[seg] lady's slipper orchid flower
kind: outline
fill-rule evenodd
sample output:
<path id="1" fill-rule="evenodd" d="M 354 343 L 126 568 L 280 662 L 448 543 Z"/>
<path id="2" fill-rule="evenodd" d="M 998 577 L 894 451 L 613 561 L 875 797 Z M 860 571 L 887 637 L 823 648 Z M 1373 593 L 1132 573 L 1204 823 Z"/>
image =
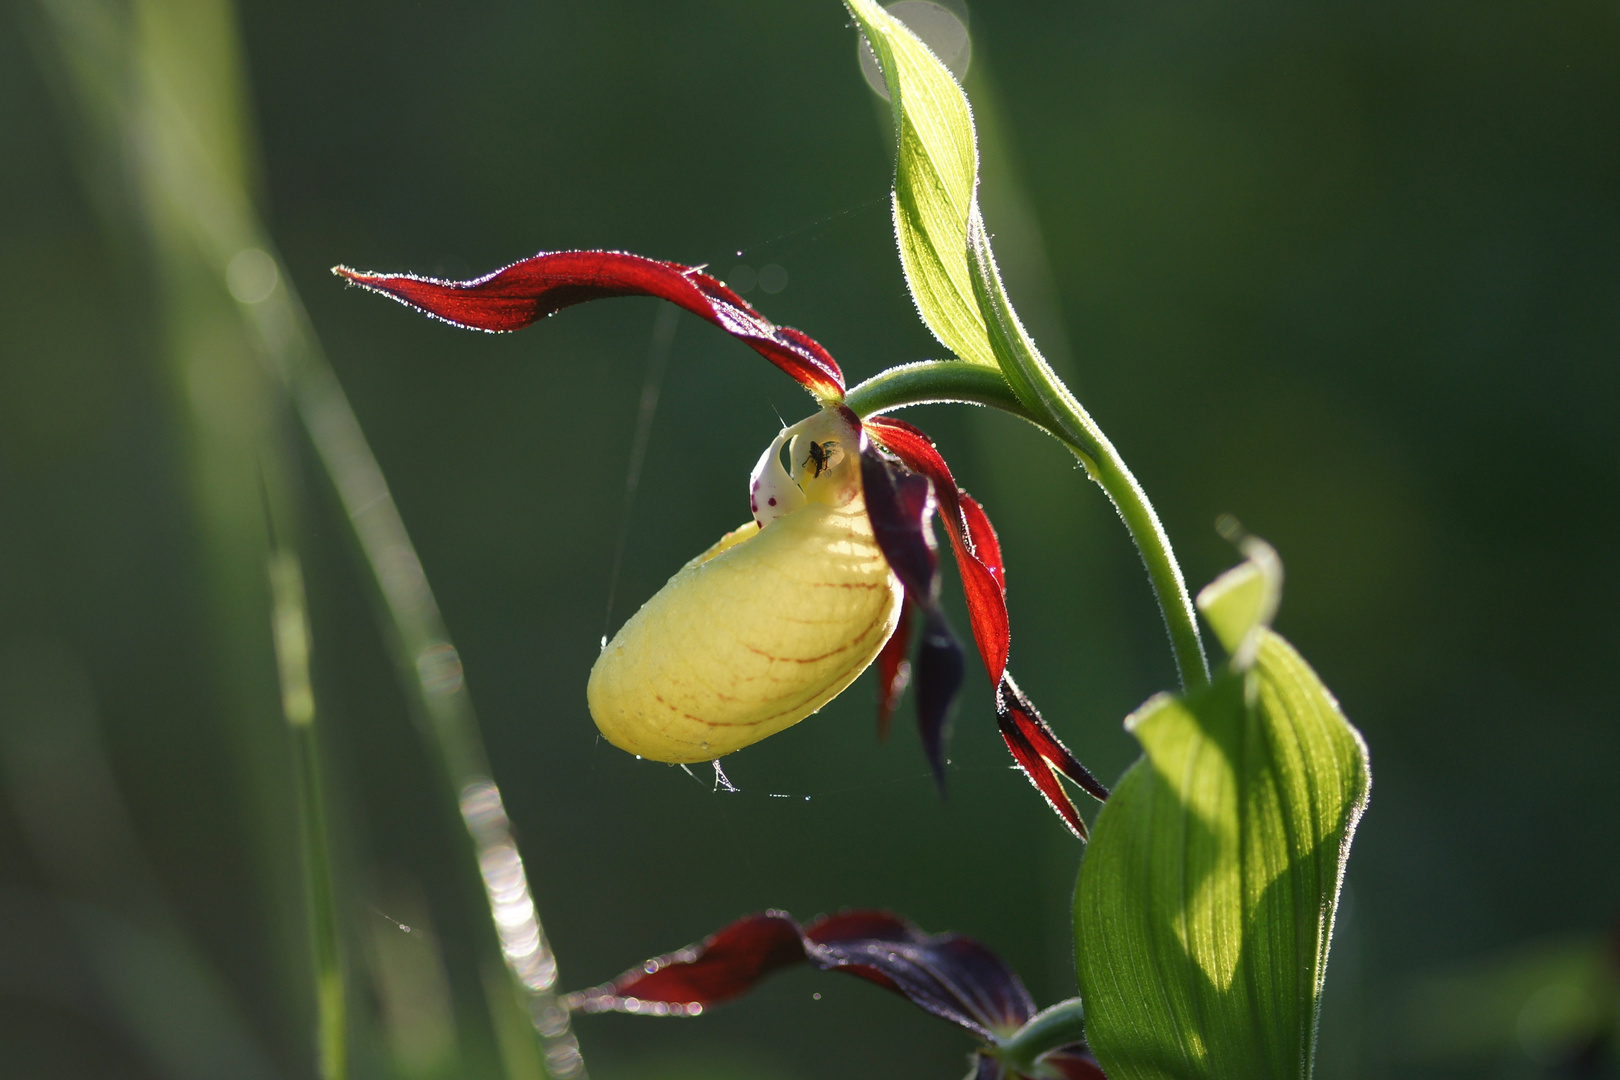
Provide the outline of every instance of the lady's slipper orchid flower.
<path id="1" fill-rule="evenodd" d="M 457 326 L 494 332 L 514 331 L 570 305 L 612 296 L 649 295 L 674 303 L 739 338 L 803 385 L 820 403 L 821 411 L 781 432 L 755 465 L 750 482 L 751 521 L 727 534 L 682 569 L 620 629 L 593 667 L 587 694 L 593 718 L 610 743 L 652 760 L 681 763 L 713 760 L 792 725 L 833 699 L 876 659 L 879 670 L 879 727 L 884 731 L 913 672 L 907 658 L 913 626 L 921 625 L 915 676 L 919 727 L 930 766 L 943 790 L 946 728 L 963 672 L 962 652 L 942 613 L 933 516 L 942 519 L 962 578 L 977 648 L 995 687 L 999 729 L 1015 761 L 1078 837 L 1087 830 L 1058 777 L 1059 773 L 1101 800 L 1108 793 L 1057 738 L 1006 671 L 1010 637 L 1000 545 L 982 507 L 959 488 L 931 439 L 910 424 L 885 416 L 859 417 L 844 404 L 844 377 L 831 355 L 805 333 L 770 323 L 723 283 L 695 268 L 612 251 L 542 253 L 475 280 L 460 282 L 334 269 L 339 276 Z"/>
<path id="2" fill-rule="evenodd" d="M 1079 1002 L 1071 1000 L 1038 1014 L 1026 987 L 998 955 L 975 940 L 956 934 L 927 935 L 903 918 L 882 910 L 848 910 L 801 925 L 785 912 L 769 911 L 739 919 L 699 944 L 651 960 L 596 988 L 564 995 L 565 1006 L 574 1013 L 617 1012 L 653 1016 L 691 1017 L 747 992 L 776 970 L 804 962 L 824 971 L 839 971 L 859 977 L 903 996 L 926 1011 L 962 1028 L 981 1042 L 968 1080 L 1104 1080 L 1103 1072 L 1081 1038 Z"/>

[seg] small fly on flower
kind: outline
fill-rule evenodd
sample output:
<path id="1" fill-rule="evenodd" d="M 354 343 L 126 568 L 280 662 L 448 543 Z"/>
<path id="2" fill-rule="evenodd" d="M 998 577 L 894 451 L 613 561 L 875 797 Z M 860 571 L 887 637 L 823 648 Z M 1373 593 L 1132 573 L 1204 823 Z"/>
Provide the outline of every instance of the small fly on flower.
<path id="1" fill-rule="evenodd" d="M 809 445 L 809 454 L 804 464 L 805 468 L 813 468 L 812 478 L 819 477 L 823 471 L 831 467 L 831 458 L 838 448 L 838 443 L 834 441 L 823 443 L 811 441 Z"/>

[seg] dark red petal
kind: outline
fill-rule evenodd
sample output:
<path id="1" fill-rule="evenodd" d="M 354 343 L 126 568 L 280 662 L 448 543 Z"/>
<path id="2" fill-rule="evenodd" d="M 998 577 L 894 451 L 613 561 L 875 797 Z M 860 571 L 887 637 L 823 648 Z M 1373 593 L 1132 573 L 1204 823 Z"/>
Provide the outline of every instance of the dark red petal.
<path id="1" fill-rule="evenodd" d="M 1100 800 L 1107 799 L 1108 791 L 1074 756 L 1052 732 L 1028 698 L 1007 673 L 997 693 L 998 726 L 1009 750 L 1026 775 L 1078 838 L 1086 839 L 1088 834 L 1085 824 L 1058 778 L 1059 773 L 1073 781 L 1089 794 Z"/>
<path id="2" fill-rule="evenodd" d="M 1055 1073 L 1065 1080 L 1107 1080 L 1103 1070 L 1083 1042 L 1051 1050 L 1037 1059 L 1037 1064 L 1044 1067 L 1045 1074 Z"/>
<path id="3" fill-rule="evenodd" d="M 907 942 L 922 940 L 923 935 L 910 921 L 890 912 L 878 909 L 846 909 L 830 915 L 819 916 L 804 927 L 804 936 L 814 944 L 822 945 L 864 940 Z"/>
<path id="4" fill-rule="evenodd" d="M 936 606 L 939 580 L 937 553 L 930 522 L 935 509 L 933 486 L 927 477 L 900 469 L 869 448 L 861 454 L 861 470 L 866 508 L 876 541 L 912 603 L 923 609 Z"/>
<path id="5" fill-rule="evenodd" d="M 943 795 L 945 788 L 945 749 L 950 717 L 964 674 L 961 648 L 938 603 L 938 564 L 931 523 L 935 507 L 932 482 L 928 477 L 903 470 L 869 446 L 861 454 L 862 477 L 867 511 L 877 544 L 906 591 L 906 596 L 924 618 L 916 669 L 919 732 L 926 756 Z"/>
<path id="6" fill-rule="evenodd" d="M 975 558 L 984 566 L 1005 592 L 1005 572 L 999 539 L 981 505 L 965 492 L 959 491 L 961 506 Z"/>
<path id="7" fill-rule="evenodd" d="M 975 640 L 993 685 L 998 685 L 1005 670 L 1010 644 L 1010 626 L 1005 601 L 1005 578 L 999 543 L 981 506 L 958 489 L 951 472 L 929 436 L 910 424 L 891 417 L 879 416 L 864 421 L 867 433 L 911 469 L 933 479 L 935 491 L 962 578 Z"/>
<path id="8" fill-rule="evenodd" d="M 970 622 L 982 660 L 994 683 L 1005 672 L 1010 646 L 1010 623 L 1005 602 L 1004 587 L 991 571 L 966 550 L 959 537 L 953 532 L 951 536 L 970 616 Z"/>
<path id="9" fill-rule="evenodd" d="M 704 1007 L 740 995 L 776 970 L 806 959 L 821 970 L 835 970 L 855 975 L 902 995 L 929 1012 L 950 1021 L 986 1040 L 1012 1033 L 1034 1015 L 1033 1003 L 1020 980 L 998 956 L 972 939 L 953 934 L 925 935 L 909 922 L 885 911 L 845 911 L 801 927 L 787 913 L 772 911 L 740 919 L 700 944 L 652 961 L 603 986 L 564 996 L 565 1007 L 578 1012 L 614 1011 L 666 1016 L 696 1016 Z"/>
<path id="10" fill-rule="evenodd" d="M 724 284 L 696 268 L 625 253 L 601 251 L 565 251 L 539 254 L 473 280 L 457 282 L 415 276 L 359 272 L 340 265 L 333 272 L 364 288 L 383 294 L 454 325 L 493 332 L 515 331 L 568 306 L 602 298 L 642 295 L 659 297 L 702 317 L 744 341 L 823 400 L 837 401 L 843 398 L 844 382 L 839 366 L 823 347 L 800 331 L 772 324 Z"/>
<path id="11" fill-rule="evenodd" d="M 893 633 L 881 651 L 877 661 L 879 684 L 878 733 L 880 739 L 886 739 L 891 728 L 892 718 L 911 676 L 911 665 L 908 658 L 912 624 L 915 616 L 915 607 L 908 597 L 903 603 L 900 619 Z"/>
<path id="12" fill-rule="evenodd" d="M 972 619 L 975 638 L 984 661 L 998 688 L 996 698 L 998 725 L 1008 747 L 1021 769 L 1075 834 L 1084 840 L 1087 828 L 1058 777 L 1064 775 L 1098 799 L 1106 799 L 1108 791 L 1057 738 L 1006 671 L 1010 635 L 1005 599 L 1005 570 L 998 538 L 981 506 L 956 486 L 947 464 L 927 435 L 912 425 L 890 417 L 872 417 L 863 423 L 870 438 L 900 459 L 908 467 L 931 478 L 955 550 Z"/>
<path id="13" fill-rule="evenodd" d="M 957 485 L 947 465 L 930 437 L 912 424 L 889 416 L 873 416 L 862 422 L 868 434 L 891 452 L 911 470 L 927 476 L 934 482 L 948 528 L 960 530 L 963 526 Z"/>
<path id="14" fill-rule="evenodd" d="M 705 1007 L 742 995 L 772 972 L 805 960 L 804 942 L 797 922 L 784 912 L 770 911 L 738 920 L 697 945 L 649 961 L 608 984 L 570 995 L 566 1006 L 572 1011 L 593 1012 L 613 1011 L 661 1015 L 697 1015 Z"/>

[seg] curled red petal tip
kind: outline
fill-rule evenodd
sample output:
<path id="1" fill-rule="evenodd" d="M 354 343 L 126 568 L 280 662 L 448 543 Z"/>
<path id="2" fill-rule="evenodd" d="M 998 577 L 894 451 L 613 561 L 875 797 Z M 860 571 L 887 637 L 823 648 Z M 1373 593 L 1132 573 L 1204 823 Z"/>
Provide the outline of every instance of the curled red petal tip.
<path id="1" fill-rule="evenodd" d="M 377 274 L 339 266 L 332 271 L 355 285 L 390 297 L 431 316 L 460 327 L 495 332 L 512 332 L 571 305 L 603 298 L 642 295 L 665 299 L 703 318 L 745 342 L 825 402 L 842 402 L 845 387 L 842 372 L 828 351 L 803 332 L 773 324 L 727 286 L 698 268 L 621 252 L 597 251 L 543 252 L 483 276 L 465 281 L 450 281 L 407 274 Z"/>
<path id="2" fill-rule="evenodd" d="M 1057 737 L 1010 675 L 1006 673 L 997 692 L 998 727 L 1010 752 L 1026 776 L 1075 835 L 1082 840 L 1088 839 L 1088 830 L 1077 809 L 1059 779 L 1060 774 L 1100 801 L 1107 799 L 1109 792 Z"/>

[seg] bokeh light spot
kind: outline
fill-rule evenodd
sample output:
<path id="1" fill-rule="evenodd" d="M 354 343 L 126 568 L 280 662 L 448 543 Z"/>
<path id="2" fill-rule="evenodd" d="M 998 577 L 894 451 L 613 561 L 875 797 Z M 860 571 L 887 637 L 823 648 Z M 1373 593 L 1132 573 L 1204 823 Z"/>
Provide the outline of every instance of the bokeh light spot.
<path id="1" fill-rule="evenodd" d="M 241 303 L 254 304 L 261 302 L 271 295 L 279 279 L 279 274 L 275 261 L 269 254 L 258 248 L 247 248 L 236 254 L 229 263 L 226 270 L 226 284 L 232 296 Z"/>
<path id="2" fill-rule="evenodd" d="M 965 78 L 971 62 L 972 50 L 971 37 L 963 15 L 931 0 L 901 0 L 897 3 L 886 5 L 885 9 L 916 34 L 943 63 L 959 81 Z M 870 87 L 887 101 L 889 95 L 877 57 L 863 35 L 858 40 L 858 57 L 863 74 Z"/>
<path id="3" fill-rule="evenodd" d="M 778 294 L 788 285 L 788 274 L 786 269 L 779 264 L 769 263 L 760 269 L 757 280 L 761 290 L 768 294 Z"/>

